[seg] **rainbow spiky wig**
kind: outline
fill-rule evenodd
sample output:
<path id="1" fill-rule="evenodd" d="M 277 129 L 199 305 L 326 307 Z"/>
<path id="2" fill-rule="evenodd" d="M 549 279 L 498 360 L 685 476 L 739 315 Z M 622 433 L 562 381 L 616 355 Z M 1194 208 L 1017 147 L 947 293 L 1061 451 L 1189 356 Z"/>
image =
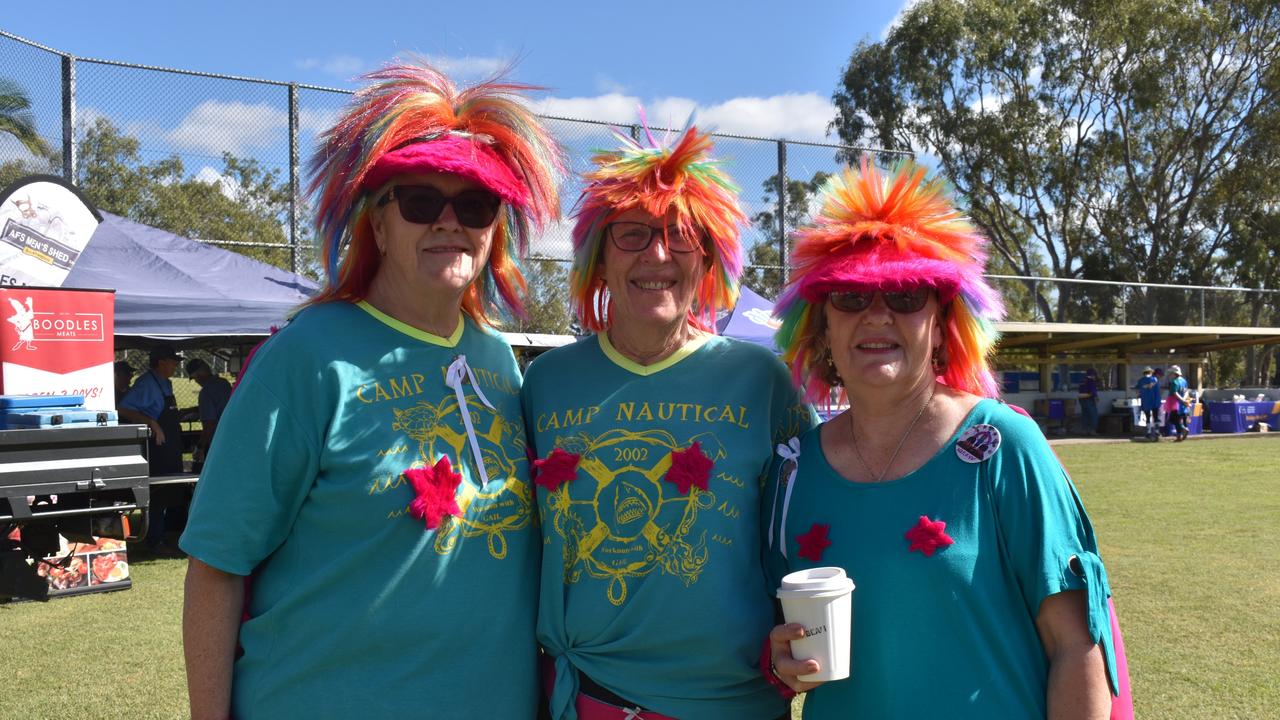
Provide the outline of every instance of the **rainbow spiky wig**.
<path id="1" fill-rule="evenodd" d="M 1003 316 L 1004 307 L 997 293 L 983 279 L 986 239 L 953 207 L 941 179 L 926 180 L 926 170 L 912 163 L 904 163 L 887 176 L 865 160 L 857 173 L 848 168 L 829 179 L 820 192 L 821 209 L 812 223 L 796 232 L 789 281 L 773 312 L 783 321 L 776 338 L 796 382 L 811 400 L 826 401 L 831 388 L 825 372 L 823 303 L 831 292 L 839 290 L 896 290 L 927 285 L 935 288 L 943 315 L 943 354 L 946 366 L 939 378 L 953 388 L 993 398 L 998 392 L 988 359 L 998 337 L 994 323 Z"/>
<path id="2" fill-rule="evenodd" d="M 579 200 L 573 236 L 574 259 L 570 274 L 571 300 L 582 327 L 599 333 L 610 327 L 609 296 L 599 272 L 606 226 L 625 211 L 640 208 L 657 217 L 666 217 L 673 209 L 682 232 L 702 231 L 709 239 L 704 248 L 711 265 L 697 287 L 689 320 L 700 329 L 714 332 L 716 310 L 731 307 L 736 302 L 742 266 L 739 232 L 746 218 L 737 201 L 737 188 L 711 157 L 712 139 L 690 124 L 670 143 L 657 141 L 648 128 L 644 126 L 644 145 L 615 130 L 614 135 L 623 143 L 617 150 L 597 151 L 593 160 L 597 167 L 583 176 L 588 183 Z"/>
<path id="3" fill-rule="evenodd" d="M 486 267 L 464 294 L 461 308 L 477 322 L 491 324 L 490 311 L 522 317 L 525 282 L 517 260 L 527 252 L 530 234 L 560 216 L 556 182 L 564 167 L 559 146 L 519 96 L 536 87 L 493 79 L 461 90 L 444 75 L 421 61 L 392 65 L 364 77 L 373 83 L 358 92 L 338 122 L 322 136 L 321 145 L 310 164 L 312 177 L 309 189 L 317 206 L 316 225 L 327 272 L 327 286 L 312 302 L 341 299 L 355 302 L 366 295 L 380 262 L 369 216 L 376 194 L 387 181 L 400 174 L 443 172 L 466 177 L 504 200 Z"/>

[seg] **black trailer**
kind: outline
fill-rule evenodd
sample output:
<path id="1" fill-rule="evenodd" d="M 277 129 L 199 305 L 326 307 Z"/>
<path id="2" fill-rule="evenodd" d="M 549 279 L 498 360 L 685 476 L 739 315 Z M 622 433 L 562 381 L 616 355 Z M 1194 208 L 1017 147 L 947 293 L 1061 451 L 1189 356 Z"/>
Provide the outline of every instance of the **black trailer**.
<path id="1" fill-rule="evenodd" d="M 107 537 L 123 540 L 145 531 L 145 515 L 150 495 L 147 455 L 148 427 L 141 425 L 96 426 L 88 425 L 36 429 L 0 430 L 0 600 L 12 598 L 48 599 L 48 583 L 37 571 L 39 564 L 59 550 L 59 535 L 74 541 L 91 542 L 90 537 Z"/>

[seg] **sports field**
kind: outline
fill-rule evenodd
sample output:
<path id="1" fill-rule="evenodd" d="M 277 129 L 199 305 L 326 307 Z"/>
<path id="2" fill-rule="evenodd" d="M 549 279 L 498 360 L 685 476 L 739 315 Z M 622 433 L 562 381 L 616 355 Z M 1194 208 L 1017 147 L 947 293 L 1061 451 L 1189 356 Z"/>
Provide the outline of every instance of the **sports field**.
<path id="1" fill-rule="evenodd" d="M 1060 445 L 1056 448 L 1076 481 L 1099 534 L 1127 644 L 1138 718 L 1280 718 L 1280 485 L 1280 438 L 1262 437 L 1155 444 L 1120 443 Z M 0 645 L 3 668 L 0 684 L 0 718 L 180 718 L 187 712 L 179 632 L 184 560 L 135 560 L 132 565 L 135 587 L 125 592 L 0 606 Z"/>

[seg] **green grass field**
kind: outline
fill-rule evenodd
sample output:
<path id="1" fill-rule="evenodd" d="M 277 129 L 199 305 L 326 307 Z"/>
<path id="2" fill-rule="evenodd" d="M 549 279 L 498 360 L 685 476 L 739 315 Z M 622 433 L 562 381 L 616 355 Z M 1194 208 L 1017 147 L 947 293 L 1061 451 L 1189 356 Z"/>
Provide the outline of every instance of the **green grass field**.
<path id="1" fill-rule="evenodd" d="M 1280 718 L 1280 444 L 1279 440 L 1263 437 L 1158 444 L 1083 444 L 1057 447 L 1079 487 L 1101 540 L 1127 644 L 1137 713 L 1140 718 Z M 177 718 L 185 715 L 186 705 L 180 638 L 180 614 L 184 561 L 135 559 L 131 566 L 135 587 L 123 592 L 0 606 L 0 646 L 3 650 L 3 681 L 0 685 L 0 718 Z"/>

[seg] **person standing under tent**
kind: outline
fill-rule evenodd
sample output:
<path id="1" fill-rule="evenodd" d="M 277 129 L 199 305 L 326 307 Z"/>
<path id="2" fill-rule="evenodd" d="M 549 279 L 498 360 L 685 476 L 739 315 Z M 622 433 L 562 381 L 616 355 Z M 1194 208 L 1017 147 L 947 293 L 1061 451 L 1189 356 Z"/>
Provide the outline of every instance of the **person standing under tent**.
<path id="1" fill-rule="evenodd" d="M 1098 394 L 1097 373 L 1094 368 L 1088 368 L 1085 373 L 1085 378 L 1078 388 L 1078 394 L 1081 413 L 1081 424 L 1082 432 L 1087 435 L 1096 435 L 1099 417 L 1098 410 Z"/>

